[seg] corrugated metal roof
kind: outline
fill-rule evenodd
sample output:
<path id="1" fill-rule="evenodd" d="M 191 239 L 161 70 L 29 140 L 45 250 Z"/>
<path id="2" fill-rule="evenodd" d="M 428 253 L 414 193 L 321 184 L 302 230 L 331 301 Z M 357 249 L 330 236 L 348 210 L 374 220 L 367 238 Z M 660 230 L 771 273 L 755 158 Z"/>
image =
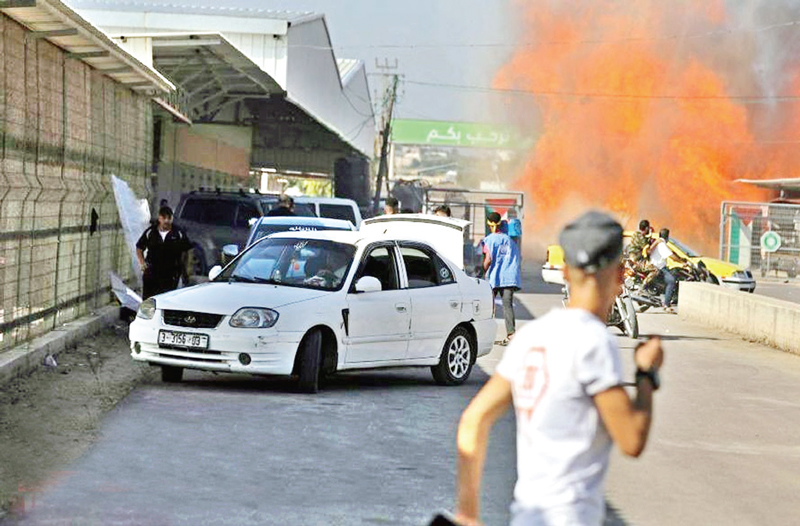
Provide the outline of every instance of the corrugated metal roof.
<path id="1" fill-rule="evenodd" d="M 180 3 L 166 2 L 156 2 L 133 0 L 69 0 L 70 5 L 79 9 L 99 9 L 117 11 L 128 11 L 165 13 L 202 14 L 216 16 L 247 17 L 263 18 L 267 19 L 291 21 L 303 19 L 314 13 L 310 11 L 294 11 L 222 6 L 203 6 Z"/>
<path id="2" fill-rule="evenodd" d="M 142 63 L 116 44 L 104 33 L 84 19 L 59 0 L 36 0 L 16 3 L 17 7 L 0 7 L 3 13 L 43 38 L 67 52 L 73 57 L 79 59 L 118 82 L 136 91 L 168 93 L 174 91 L 174 86 L 155 70 Z"/>
<path id="3" fill-rule="evenodd" d="M 132 35 L 120 38 L 131 39 L 142 38 L 151 40 L 154 66 L 171 79 L 187 96 L 184 106 L 192 119 L 202 117 L 242 100 L 261 98 L 283 93 L 281 86 L 267 73 L 218 33 L 174 33 L 170 34 L 154 34 Z"/>

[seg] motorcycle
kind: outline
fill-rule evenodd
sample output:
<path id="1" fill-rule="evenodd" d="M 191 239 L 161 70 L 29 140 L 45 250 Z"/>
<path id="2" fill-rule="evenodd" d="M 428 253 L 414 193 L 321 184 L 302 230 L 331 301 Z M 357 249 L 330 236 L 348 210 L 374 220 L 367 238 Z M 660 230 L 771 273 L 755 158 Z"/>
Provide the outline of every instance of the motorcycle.
<path id="1" fill-rule="evenodd" d="M 662 307 L 667 284 L 660 275 L 646 283 L 646 279 L 649 273 L 640 266 L 636 265 L 628 258 L 625 263 L 625 284 L 636 307 L 637 312 L 643 312 L 652 307 Z M 681 266 L 675 267 L 670 270 L 678 282 L 683 281 L 698 281 L 714 283 L 714 279 L 702 261 L 696 264 L 688 260 Z M 669 306 L 676 305 L 678 300 L 678 288 L 675 293 Z"/>
<path id="2" fill-rule="evenodd" d="M 632 297 L 626 285 L 624 283 L 620 293 L 616 298 L 606 320 L 606 325 L 616 327 L 625 335 L 633 339 L 639 338 L 639 331 L 637 314 Z M 567 285 L 562 288 L 563 298 L 562 302 L 566 308 L 569 300 L 569 290 Z"/>

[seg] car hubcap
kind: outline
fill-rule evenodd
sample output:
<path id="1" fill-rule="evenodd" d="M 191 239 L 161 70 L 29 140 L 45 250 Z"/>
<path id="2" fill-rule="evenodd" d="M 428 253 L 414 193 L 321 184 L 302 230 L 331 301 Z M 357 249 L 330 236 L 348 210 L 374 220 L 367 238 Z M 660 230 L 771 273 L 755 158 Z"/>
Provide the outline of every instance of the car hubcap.
<path id="1" fill-rule="evenodd" d="M 448 364 L 450 372 L 455 378 L 462 378 L 466 373 L 469 368 L 470 362 L 470 344 L 466 337 L 459 335 L 451 343 L 448 350 Z"/>

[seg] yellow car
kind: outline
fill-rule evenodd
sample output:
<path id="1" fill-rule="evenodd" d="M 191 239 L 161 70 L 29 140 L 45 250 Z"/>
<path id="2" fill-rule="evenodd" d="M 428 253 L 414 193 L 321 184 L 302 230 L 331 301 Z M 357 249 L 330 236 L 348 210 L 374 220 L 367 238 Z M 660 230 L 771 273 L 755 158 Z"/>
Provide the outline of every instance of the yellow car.
<path id="1" fill-rule="evenodd" d="M 751 272 L 737 265 L 714 258 L 700 255 L 676 239 L 670 238 L 667 244 L 678 259 L 685 261 L 690 261 L 696 265 L 703 263 L 717 284 L 748 292 L 754 292 L 756 283 Z M 563 275 L 564 257 L 563 249 L 558 245 L 550 245 L 547 249 L 547 259 L 542 268 L 542 276 L 545 282 L 564 285 Z M 625 232 L 624 236 L 627 242 L 632 237 L 633 232 Z M 678 264 L 670 262 L 670 267 Z"/>
<path id="2" fill-rule="evenodd" d="M 756 283 L 751 271 L 737 265 L 715 258 L 700 255 L 684 244 L 671 237 L 667 244 L 676 256 L 680 259 L 690 261 L 696 265 L 702 262 L 716 282 L 724 286 L 752 293 L 756 287 Z"/>

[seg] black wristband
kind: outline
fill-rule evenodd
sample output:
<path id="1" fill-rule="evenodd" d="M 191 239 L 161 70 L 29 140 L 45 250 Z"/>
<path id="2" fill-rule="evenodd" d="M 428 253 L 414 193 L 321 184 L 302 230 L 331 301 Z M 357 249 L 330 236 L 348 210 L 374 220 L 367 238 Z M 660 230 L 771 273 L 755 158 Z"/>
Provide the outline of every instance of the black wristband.
<path id="1" fill-rule="evenodd" d="M 649 379 L 651 383 L 654 391 L 658 390 L 660 386 L 660 381 L 657 369 L 654 367 L 646 370 L 641 369 L 637 369 L 635 377 L 638 386 L 639 380 L 644 378 Z"/>

